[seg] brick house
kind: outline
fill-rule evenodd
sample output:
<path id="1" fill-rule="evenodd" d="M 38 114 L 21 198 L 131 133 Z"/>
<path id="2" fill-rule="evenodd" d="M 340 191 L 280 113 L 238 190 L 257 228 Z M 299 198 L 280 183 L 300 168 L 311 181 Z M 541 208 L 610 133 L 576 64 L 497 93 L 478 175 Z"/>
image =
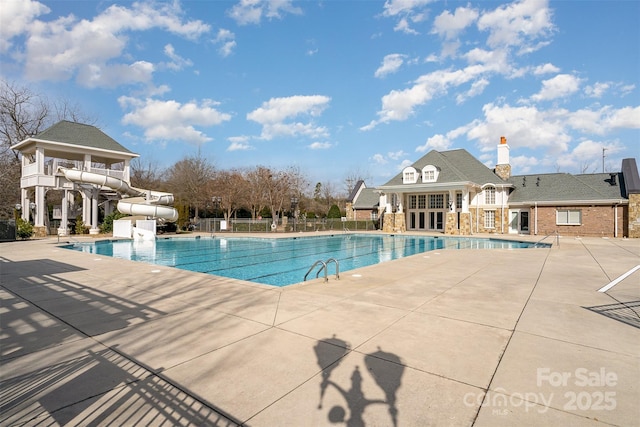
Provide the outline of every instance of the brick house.
<path id="1" fill-rule="evenodd" d="M 347 220 L 357 220 L 361 221 L 365 220 L 372 221 L 378 221 L 379 217 L 379 204 L 380 194 L 373 188 L 367 188 L 363 180 L 359 180 L 354 187 L 347 199 L 346 204 L 346 216 Z"/>
<path id="2" fill-rule="evenodd" d="M 417 231 L 440 232 L 451 235 L 469 235 L 479 233 L 545 235 L 558 233 L 564 235 L 616 237 L 640 237 L 640 180 L 635 159 L 624 159 L 620 172 L 574 175 L 565 173 L 512 175 L 506 138 L 502 137 L 498 148 L 498 165 L 491 170 L 465 150 L 431 151 L 395 176 L 385 184 L 364 194 L 365 187 L 352 193 L 351 205 L 360 207 L 354 213 L 373 209 L 376 205 L 369 200 L 374 195 L 378 195 L 378 206 L 383 232 Z"/>

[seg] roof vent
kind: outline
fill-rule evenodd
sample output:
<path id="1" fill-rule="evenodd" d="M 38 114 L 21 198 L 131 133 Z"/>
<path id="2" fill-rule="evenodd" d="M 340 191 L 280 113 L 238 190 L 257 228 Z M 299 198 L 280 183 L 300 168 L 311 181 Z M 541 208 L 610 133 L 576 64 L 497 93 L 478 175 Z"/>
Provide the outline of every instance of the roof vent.
<path id="1" fill-rule="evenodd" d="M 536 186 L 538 186 L 539 188 L 541 179 L 540 177 L 537 177 L 536 182 Z"/>
<path id="2" fill-rule="evenodd" d="M 526 176 L 524 176 L 523 179 L 522 186 L 525 187 L 526 187 Z"/>
<path id="3" fill-rule="evenodd" d="M 610 179 L 608 180 L 611 186 L 616 186 L 617 184 L 617 180 L 616 182 L 617 176 L 619 174 L 615 173 L 610 173 Z"/>

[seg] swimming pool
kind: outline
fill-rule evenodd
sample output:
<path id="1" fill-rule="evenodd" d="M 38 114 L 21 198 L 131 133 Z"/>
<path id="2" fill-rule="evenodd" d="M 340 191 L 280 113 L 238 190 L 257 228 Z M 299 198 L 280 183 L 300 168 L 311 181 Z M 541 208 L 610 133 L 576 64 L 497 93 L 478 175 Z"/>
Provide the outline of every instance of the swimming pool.
<path id="1" fill-rule="evenodd" d="M 337 259 L 341 273 L 358 268 L 433 250 L 448 249 L 485 249 L 506 248 L 511 249 L 537 247 L 550 245 L 492 239 L 395 235 L 342 234 L 322 236 L 282 238 L 211 237 L 181 238 L 160 238 L 154 241 L 108 240 L 88 244 L 80 243 L 62 246 L 67 249 L 172 267 L 281 287 L 302 281 L 309 268 L 317 261 L 326 261 L 331 258 Z M 335 275 L 335 265 L 331 262 L 328 266 L 329 275 Z M 308 275 L 315 279 L 319 266 Z"/>

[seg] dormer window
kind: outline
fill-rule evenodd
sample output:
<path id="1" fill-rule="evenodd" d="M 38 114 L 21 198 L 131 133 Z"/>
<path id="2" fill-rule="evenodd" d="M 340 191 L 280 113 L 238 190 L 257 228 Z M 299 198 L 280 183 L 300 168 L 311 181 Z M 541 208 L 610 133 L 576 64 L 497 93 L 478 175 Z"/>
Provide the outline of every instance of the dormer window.
<path id="1" fill-rule="evenodd" d="M 439 171 L 437 167 L 432 165 L 426 165 L 422 170 L 422 181 L 423 183 L 432 182 L 436 182 L 438 178 Z"/>
<path id="2" fill-rule="evenodd" d="M 412 184 L 417 182 L 417 172 L 415 168 L 411 167 L 408 167 L 403 170 L 403 184 Z"/>

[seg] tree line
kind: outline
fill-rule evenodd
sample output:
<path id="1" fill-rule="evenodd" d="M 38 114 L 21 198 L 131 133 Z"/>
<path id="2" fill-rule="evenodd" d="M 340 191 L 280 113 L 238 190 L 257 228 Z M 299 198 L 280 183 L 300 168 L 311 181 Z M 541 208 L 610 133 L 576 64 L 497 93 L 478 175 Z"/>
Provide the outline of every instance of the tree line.
<path id="1" fill-rule="evenodd" d="M 344 178 L 344 188 L 339 192 L 332 183 L 316 183 L 313 188 L 304 174 L 295 166 L 278 169 L 260 165 L 245 168 L 217 169 L 212 161 L 199 153 L 195 155 L 187 156 L 165 169 L 152 160 L 134 159 L 131 164 L 131 184 L 136 187 L 174 193 L 176 205 L 187 207 L 190 217 L 203 217 L 220 216 L 228 219 L 234 217 L 250 217 L 255 219 L 265 217 L 305 215 L 309 217 L 327 217 L 332 206 L 337 206 L 343 211 L 346 197 L 360 177 L 358 172 Z M 20 183 L 21 167 L 20 154 L 9 147 L 42 132 L 62 119 L 97 126 L 98 120 L 83 113 L 80 107 L 65 100 L 51 101 L 27 87 L 0 80 L 0 219 L 14 218 L 14 205 L 20 201 Z"/>

